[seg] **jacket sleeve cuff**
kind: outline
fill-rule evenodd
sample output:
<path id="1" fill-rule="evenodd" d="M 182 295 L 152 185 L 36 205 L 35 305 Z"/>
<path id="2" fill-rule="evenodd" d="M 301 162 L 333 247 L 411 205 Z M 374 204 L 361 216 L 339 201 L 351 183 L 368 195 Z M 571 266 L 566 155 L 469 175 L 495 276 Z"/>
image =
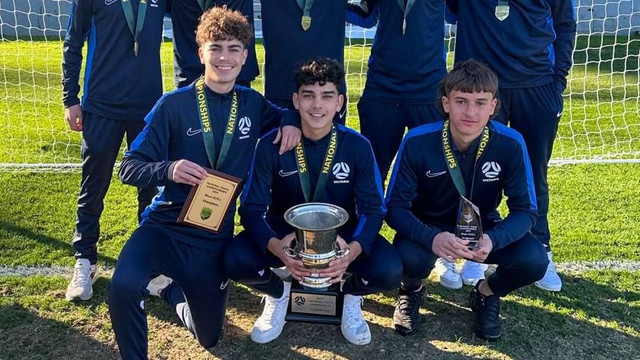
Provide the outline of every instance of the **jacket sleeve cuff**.
<path id="1" fill-rule="evenodd" d="M 68 108 L 72 106 L 80 104 L 80 101 L 78 97 L 76 96 L 74 97 L 70 97 L 63 100 L 63 104 L 65 108 Z"/>

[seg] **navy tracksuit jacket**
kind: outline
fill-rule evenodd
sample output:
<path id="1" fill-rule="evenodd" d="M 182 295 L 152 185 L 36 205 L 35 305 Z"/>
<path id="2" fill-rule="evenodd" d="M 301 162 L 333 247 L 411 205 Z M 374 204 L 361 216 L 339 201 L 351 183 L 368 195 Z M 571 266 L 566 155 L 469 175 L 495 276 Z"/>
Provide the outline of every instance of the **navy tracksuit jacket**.
<path id="1" fill-rule="evenodd" d="M 483 230 L 492 240 L 493 250 L 486 262 L 502 264 L 490 284 L 493 291 L 501 296 L 515 289 L 540 279 L 546 269 L 547 259 L 541 244 L 530 236 L 529 232 L 535 221 L 537 210 L 535 193 L 529 158 L 523 139 L 516 131 L 492 120 L 489 125 L 489 142 L 482 156 L 475 162 L 479 139 L 475 140 L 467 151 L 461 152 L 451 143 L 465 182 L 467 197 L 479 208 Z M 420 278 L 427 276 L 437 258 L 432 252 L 433 239 L 439 233 L 445 231 L 455 233 L 460 197 L 448 170 L 442 145 L 442 133 L 443 121 L 418 127 L 408 132 L 401 145 L 386 196 L 388 209 L 387 222 L 397 232 L 394 244 L 403 259 L 405 277 Z M 503 196 L 507 197 L 508 215 L 502 220 L 497 210 Z"/>
<path id="2" fill-rule="evenodd" d="M 451 21 L 456 21 L 457 27 L 456 34 L 455 63 L 473 58 L 489 65 L 498 74 L 501 108 L 496 120 L 508 124 L 522 134 L 530 154 L 538 204 L 538 218 L 532 231 L 533 235 L 548 247 L 550 236 L 547 216 L 549 204 L 547 170 L 563 106 L 562 94 L 567 84 L 567 75 L 572 63 L 572 54 L 576 29 L 573 0 L 506 0 L 509 9 L 507 18 L 498 18 L 496 10 L 499 0 L 447 0 L 448 7 L 451 11 Z"/>
<path id="3" fill-rule="evenodd" d="M 378 234 L 386 211 L 383 198 L 381 181 L 369 143 L 363 136 L 337 123 L 337 149 L 324 191 L 313 201 L 330 203 L 344 208 L 349 214 L 349 221 L 339 229 L 339 235 L 347 242 L 358 241 L 364 252 L 350 264 L 347 270 L 353 274 L 342 287 L 345 294 L 362 295 L 388 290 L 397 286 L 401 276 L 401 262 L 395 251 L 387 241 Z M 240 215 L 244 231 L 238 235 L 227 249 L 225 259 L 225 267 L 231 278 L 275 297 L 280 297 L 282 293 L 282 282 L 267 268 L 283 266 L 281 262 L 267 250 L 268 241 L 272 238 L 279 239 L 295 230 L 284 221 L 283 214 L 291 207 L 306 202 L 299 177 L 295 150 L 290 151 L 282 155 L 278 155 L 278 148 L 272 144 L 275 133 L 264 136 L 258 145 L 250 177 L 241 200 Z M 311 193 L 315 188 L 329 144 L 331 133 L 317 141 L 302 138 L 308 164 Z"/>
<path id="4" fill-rule="evenodd" d="M 198 47 L 196 42 L 195 35 L 199 19 L 203 12 L 197 0 L 178 0 L 171 3 L 170 9 L 172 22 L 174 51 L 174 83 L 177 88 L 183 87 L 190 84 L 204 73 L 204 67 L 201 63 L 198 54 Z M 252 36 L 248 49 L 248 58 L 235 82 L 246 84 L 254 80 L 259 73 L 255 49 L 255 40 Z M 204 6 L 226 6 L 231 10 L 237 10 L 246 16 L 250 24 L 254 24 L 253 0 L 206 0 Z"/>

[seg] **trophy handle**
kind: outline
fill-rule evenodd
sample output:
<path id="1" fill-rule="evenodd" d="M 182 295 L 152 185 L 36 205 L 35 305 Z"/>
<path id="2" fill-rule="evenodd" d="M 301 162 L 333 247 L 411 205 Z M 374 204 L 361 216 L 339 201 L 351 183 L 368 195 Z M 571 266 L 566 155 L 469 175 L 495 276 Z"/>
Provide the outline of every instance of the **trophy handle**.
<path id="1" fill-rule="evenodd" d="M 335 242 L 333 246 L 335 253 L 336 258 L 342 258 L 347 255 L 350 251 L 350 249 L 348 246 L 343 249 L 337 247 L 337 242 Z"/>
<path id="2" fill-rule="evenodd" d="M 288 246 L 283 246 L 283 250 L 285 254 L 286 255 L 291 258 L 297 259 L 297 255 L 295 250 L 292 248 Z"/>

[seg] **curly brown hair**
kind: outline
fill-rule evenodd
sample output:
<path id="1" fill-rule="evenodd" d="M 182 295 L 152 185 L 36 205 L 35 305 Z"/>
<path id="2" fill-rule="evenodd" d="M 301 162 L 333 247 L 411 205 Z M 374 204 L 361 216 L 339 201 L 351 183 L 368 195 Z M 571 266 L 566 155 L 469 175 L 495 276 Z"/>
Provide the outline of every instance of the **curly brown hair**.
<path id="1" fill-rule="evenodd" d="M 224 7 L 214 7 L 203 13 L 196 31 L 196 41 L 199 47 L 209 41 L 228 40 L 238 40 L 247 48 L 253 36 L 253 28 L 244 15 L 238 11 L 231 10 Z"/>
<path id="2" fill-rule="evenodd" d="M 304 85 L 311 85 L 318 83 L 322 86 L 328 83 L 334 83 L 339 93 L 342 93 L 342 85 L 345 75 L 341 65 L 334 59 L 318 57 L 301 63 L 294 74 L 294 79 L 298 90 Z"/>

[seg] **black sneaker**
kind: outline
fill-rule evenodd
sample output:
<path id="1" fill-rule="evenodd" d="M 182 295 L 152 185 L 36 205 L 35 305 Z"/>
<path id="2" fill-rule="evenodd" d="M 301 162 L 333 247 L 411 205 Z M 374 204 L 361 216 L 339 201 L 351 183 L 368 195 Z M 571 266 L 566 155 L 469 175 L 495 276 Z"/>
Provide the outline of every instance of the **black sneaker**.
<path id="1" fill-rule="evenodd" d="M 423 285 L 419 291 L 408 291 L 401 287 L 400 287 L 397 304 L 394 313 L 393 319 L 396 332 L 402 336 L 410 335 L 416 332 L 421 322 L 421 318 L 419 311 L 421 304 L 426 293 L 426 289 Z"/>
<path id="2" fill-rule="evenodd" d="M 478 288 L 482 281 L 479 281 L 469 295 L 469 301 L 471 309 L 476 313 L 476 317 L 474 325 L 474 332 L 479 337 L 486 340 L 494 341 L 498 339 L 502 336 L 502 325 L 499 317 L 500 303 L 500 299 L 498 295 L 486 296 L 481 294 Z"/>

